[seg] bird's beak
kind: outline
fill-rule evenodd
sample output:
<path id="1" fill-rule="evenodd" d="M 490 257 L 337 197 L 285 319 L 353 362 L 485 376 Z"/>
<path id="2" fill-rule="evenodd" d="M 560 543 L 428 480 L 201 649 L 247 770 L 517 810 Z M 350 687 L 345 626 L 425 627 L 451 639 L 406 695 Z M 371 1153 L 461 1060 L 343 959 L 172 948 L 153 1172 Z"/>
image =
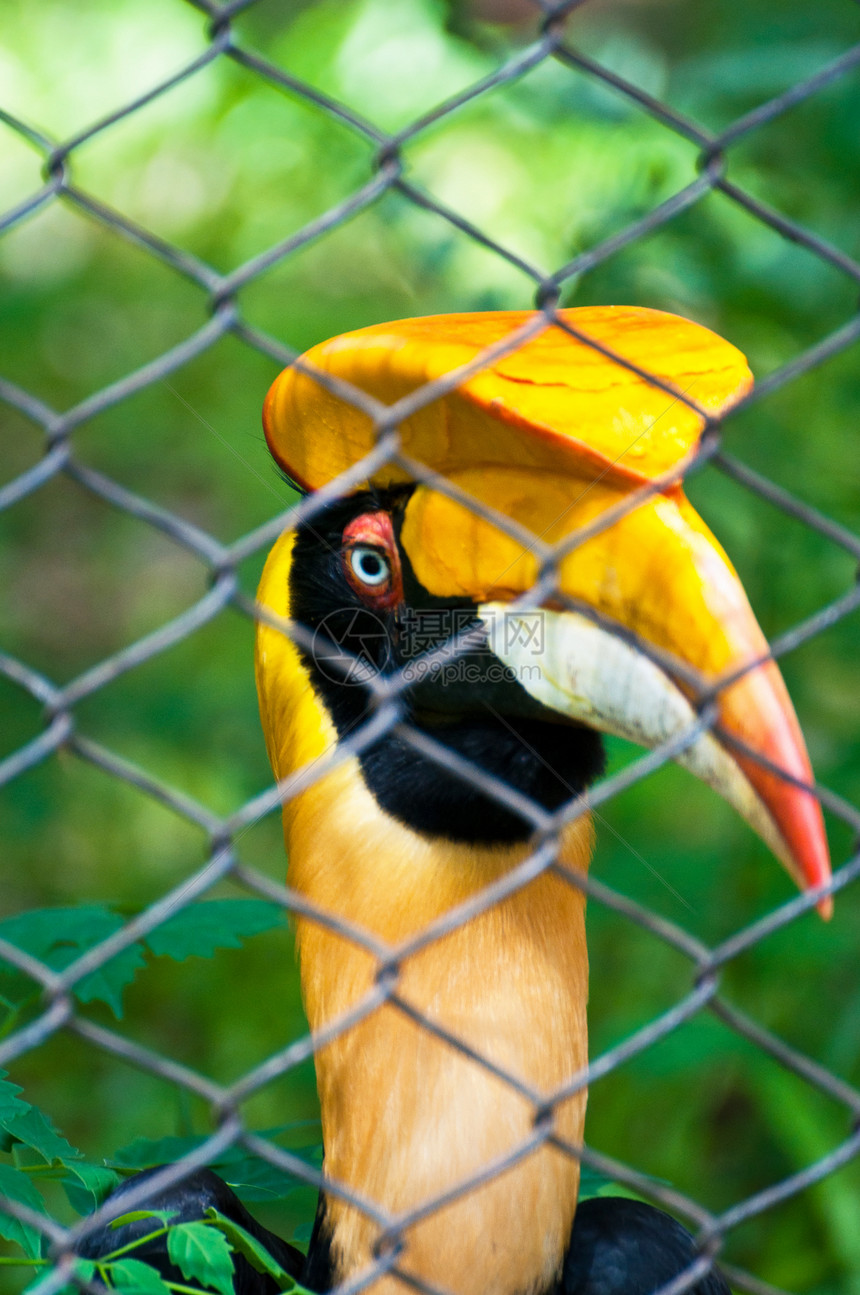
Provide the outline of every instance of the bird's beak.
<path id="1" fill-rule="evenodd" d="M 484 507 L 484 515 L 427 484 L 417 487 L 408 504 L 400 538 L 420 582 L 434 596 L 466 598 L 478 604 L 492 648 L 540 702 L 570 718 L 653 747 L 673 738 L 682 749 L 674 756 L 716 789 L 749 820 L 801 886 L 819 886 L 830 877 L 827 844 L 805 745 L 786 689 L 728 557 L 682 493 L 683 465 L 696 450 L 706 414 L 722 415 L 748 391 L 753 380 L 741 352 L 702 326 L 663 312 L 631 307 L 598 307 L 558 311 L 558 323 L 480 367 L 464 368 L 539 317 L 507 312 L 424 318 L 379 325 L 320 344 L 276 380 L 265 405 L 264 424 L 271 451 L 295 479 L 315 489 L 361 461 L 375 446 L 372 419 L 312 375 L 320 370 L 390 406 L 442 377 L 447 385 L 441 396 L 405 409 L 398 429 L 405 452 Z M 374 484 L 390 485 L 414 479 L 408 466 L 391 459 L 373 471 Z M 530 596 L 546 566 L 547 546 L 553 546 L 554 584 Z M 517 540 L 486 517 L 489 508 L 515 524 Z M 523 624 L 519 608 L 530 599 L 541 624 Z M 818 904 L 823 916 L 830 912 L 829 897 Z"/>
<path id="2" fill-rule="evenodd" d="M 560 546 L 554 588 L 536 604 L 527 597 L 541 576 L 536 552 L 440 492 L 422 486 L 409 500 L 401 540 L 420 583 L 436 596 L 473 598 L 487 630 L 490 647 L 536 700 L 567 717 L 649 747 L 689 740 L 673 757 L 724 797 L 757 831 L 801 887 L 819 886 L 831 875 L 820 805 L 806 787 L 813 781 L 803 738 L 784 684 L 738 578 L 721 547 L 678 489 L 651 498 L 600 531 L 600 517 L 623 509 L 624 494 L 611 486 L 559 480 L 542 473 L 497 470 L 457 474 L 456 484 L 539 534 L 543 542 Z M 706 717 L 712 701 L 713 728 L 702 728 L 699 713 Z M 587 528 L 592 536 L 576 544 L 576 533 Z M 828 900 L 819 909 L 829 915 Z"/>

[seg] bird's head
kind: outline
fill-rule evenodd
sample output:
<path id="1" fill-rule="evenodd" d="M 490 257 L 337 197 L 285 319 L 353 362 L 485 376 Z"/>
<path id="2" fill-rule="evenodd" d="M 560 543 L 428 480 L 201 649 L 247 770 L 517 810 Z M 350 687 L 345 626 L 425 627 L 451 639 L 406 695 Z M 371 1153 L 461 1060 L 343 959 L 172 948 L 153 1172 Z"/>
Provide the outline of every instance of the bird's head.
<path id="1" fill-rule="evenodd" d="M 259 596 L 267 609 L 304 627 L 297 645 L 270 623 L 259 627 L 258 682 L 270 757 L 279 778 L 294 773 L 361 728 L 375 711 L 370 676 L 403 674 L 403 716 L 420 740 L 390 730 L 357 753 L 362 779 L 380 809 L 416 834 L 469 844 L 526 841 L 538 821 L 581 793 L 602 769 L 601 732 L 618 734 L 650 747 L 673 742 L 673 755 L 745 816 L 801 886 L 818 886 L 830 876 L 827 845 L 804 742 L 783 682 L 728 556 L 683 495 L 682 475 L 700 449 L 706 418 L 726 412 L 753 384 L 744 356 L 715 333 L 675 316 L 637 307 L 570 309 L 514 349 L 480 366 L 475 357 L 540 317 L 507 312 L 418 318 L 367 328 L 320 344 L 276 380 L 265 403 L 265 433 L 274 458 L 300 486 L 316 491 L 348 472 L 348 491 L 281 538 L 268 561 Z M 385 454 L 370 410 L 349 401 L 344 383 L 385 407 L 399 402 L 399 458 Z M 464 762 L 499 778 L 538 808 L 536 817 L 515 796 L 508 805 L 461 775 Z M 439 745 L 455 752 L 455 768 L 438 763 Z M 436 379 L 445 387 L 430 400 L 419 393 Z"/>

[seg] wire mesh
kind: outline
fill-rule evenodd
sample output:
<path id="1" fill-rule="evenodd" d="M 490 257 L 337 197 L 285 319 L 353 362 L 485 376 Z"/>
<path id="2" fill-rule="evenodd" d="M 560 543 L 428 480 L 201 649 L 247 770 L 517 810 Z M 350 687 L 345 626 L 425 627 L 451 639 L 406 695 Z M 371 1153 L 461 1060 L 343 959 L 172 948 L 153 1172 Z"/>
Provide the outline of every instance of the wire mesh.
<path id="1" fill-rule="evenodd" d="M 797 1049 L 736 1004 L 723 981 L 735 962 L 808 914 L 821 895 L 799 894 L 713 944 L 595 876 L 578 880 L 594 908 L 668 946 L 687 967 L 677 976 L 675 1001 L 598 1054 L 554 1095 L 541 1094 L 415 1007 L 401 991 L 401 974 L 409 959 L 549 871 L 574 884 L 555 859 L 558 830 L 587 809 L 578 798 L 553 815 L 409 725 L 401 701 L 407 678 L 368 678 L 376 708 L 332 755 L 220 815 L 171 781 L 169 766 L 151 769 L 88 735 L 88 701 L 234 610 L 246 619 L 273 621 L 242 586 L 242 563 L 266 550 L 283 529 L 308 522 L 380 466 L 398 464 L 412 480 L 430 482 L 512 534 L 513 523 L 405 455 L 397 433 L 402 420 L 547 327 L 561 327 L 607 353 L 554 314 L 567 287 L 719 193 L 757 223 L 829 267 L 857 293 L 860 263 L 845 251 L 728 177 L 735 150 L 783 115 L 859 73 L 860 44 L 852 46 L 716 131 L 707 129 L 576 47 L 579 4 L 542 5 L 538 33 L 490 71 L 398 130 L 386 130 L 248 45 L 241 20 L 254 3 L 191 2 L 209 21 L 205 40 L 186 63 L 60 143 L 3 109 L 0 119 L 11 136 L 34 149 L 32 190 L 0 218 L 5 235 L 58 204 L 84 217 L 98 234 L 126 239 L 151 265 L 192 285 L 199 322 L 173 345 L 60 410 L 9 378 L 0 378 L 0 397 L 44 442 L 44 455 L 0 488 L 0 509 L 11 514 L 28 499 L 50 507 L 49 486 L 63 478 L 148 532 L 158 532 L 187 555 L 207 577 L 209 587 L 182 610 L 58 684 L 42 666 L 3 652 L 0 667 L 7 680 L 41 710 L 42 725 L 0 762 L 0 783 L 12 792 L 31 770 L 61 759 L 83 762 L 166 808 L 207 837 L 206 859 L 117 929 L 59 971 L 2 937 L 0 957 L 43 987 L 41 1010 L 0 1040 L 0 1065 L 16 1064 L 62 1032 L 114 1063 L 127 1063 L 201 1099 L 212 1110 L 212 1136 L 164 1173 L 166 1182 L 237 1145 L 315 1188 L 324 1182 L 320 1170 L 256 1132 L 242 1111 L 251 1097 L 313 1056 L 318 1049 L 388 1003 L 518 1093 L 534 1108 L 534 1131 L 523 1144 L 441 1196 L 398 1218 L 331 1179 L 324 1185 L 376 1221 L 381 1231 L 374 1266 L 340 1288 L 351 1293 L 387 1272 L 416 1289 L 427 1288 L 397 1263 L 410 1228 L 547 1144 L 678 1213 L 696 1230 L 702 1258 L 663 1295 L 693 1286 L 736 1229 L 838 1171 L 860 1151 L 860 1092 L 825 1061 Z M 135 395 L 164 382 L 229 338 L 280 366 L 296 360 L 297 351 L 246 318 L 243 299 L 259 280 L 326 239 L 393 194 L 525 276 L 536 319 L 476 360 L 388 407 L 341 383 L 341 394 L 373 417 L 377 439 L 373 454 L 317 494 L 284 508 L 231 542 L 90 463 L 83 432 L 110 409 L 132 406 Z M 358 754 L 390 732 L 499 802 L 516 808 L 535 828 L 537 844 L 522 864 L 403 944 L 393 947 L 279 884 L 242 858 L 242 835 L 349 755 Z M 101 200 L 74 180 L 74 166 L 90 145 L 226 62 L 358 139 L 372 156 L 369 178 L 307 223 L 224 271 Z M 367 951 L 378 964 L 373 988 L 351 1011 L 319 1033 L 290 1041 L 227 1085 L 147 1043 L 102 1023 L 74 993 L 84 980 L 225 881 L 318 923 Z M 696 174 L 668 197 L 548 272 L 409 178 L 408 149 L 417 140 L 550 63 L 598 87 L 698 150 Z M 844 1132 L 826 1151 L 720 1211 L 590 1146 L 570 1146 L 558 1135 L 552 1114 L 562 1100 L 613 1073 L 705 1013 L 841 1109 Z M 707 466 L 856 560 L 860 554 L 860 536 L 739 457 L 723 447 L 723 423 L 701 411 L 706 423 L 701 445 L 682 466 L 685 479 Z M 860 340 L 860 316 L 851 315 L 767 375 L 725 421 L 727 426 Z M 715 690 L 689 678 L 699 690 L 697 725 L 602 780 L 588 795 L 592 812 L 650 775 L 715 723 Z M 0 1208 L 47 1235 L 55 1267 L 39 1281 L 40 1295 L 59 1290 L 69 1280 L 75 1244 L 103 1218 L 99 1211 L 69 1229 L 15 1198 L 1 1197 Z M 857 611 L 860 591 L 850 586 L 770 642 L 774 657 L 784 657 Z M 523 601 L 533 606 L 555 590 L 556 565 L 572 545 L 556 549 L 529 535 L 545 573 Z M 838 792 L 822 785 L 815 790 L 830 815 L 857 834 L 860 811 Z M 848 849 L 828 889 L 835 894 L 856 883 L 860 859 Z M 755 1272 L 725 1265 L 736 1290 L 773 1291 Z M 647 372 L 648 381 L 695 408 L 695 402 Z M 308 638 L 301 626 L 285 623 L 279 629 L 300 645 Z M 642 490 L 624 501 L 622 516 L 642 502 Z M 326 161 L 302 159 L 313 178 Z M 440 651 L 448 659 L 464 646 L 453 640 Z M 246 395 L 256 409 L 265 387 Z"/>

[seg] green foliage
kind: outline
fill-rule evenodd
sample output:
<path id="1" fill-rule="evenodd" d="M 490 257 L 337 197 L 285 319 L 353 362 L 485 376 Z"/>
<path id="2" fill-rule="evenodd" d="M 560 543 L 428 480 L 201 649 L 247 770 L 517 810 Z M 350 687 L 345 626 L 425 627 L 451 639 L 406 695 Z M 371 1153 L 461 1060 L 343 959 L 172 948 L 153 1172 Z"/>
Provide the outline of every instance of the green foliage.
<path id="1" fill-rule="evenodd" d="M 277 905 L 265 901 L 245 899 L 223 899 L 179 908 L 149 934 L 119 951 L 95 971 L 89 973 L 73 985 L 74 995 L 83 1003 L 98 1001 L 106 1003 L 118 1019 L 123 1016 L 123 993 L 146 963 L 145 952 L 182 961 L 191 956 L 212 957 L 219 948 L 241 948 L 243 939 L 283 924 L 284 913 Z M 60 972 L 92 948 L 122 928 L 123 918 L 101 906 L 81 906 L 67 909 L 34 910 L 0 922 L 0 937 Z M 7 1030 L 23 1007 L 37 1000 L 41 989 L 31 978 L 0 958 L 0 1000 L 10 1015 Z"/>
<path id="2" fill-rule="evenodd" d="M 296 1289 L 297 1285 L 281 1267 L 259 1241 L 253 1237 L 240 1225 L 213 1208 L 207 1211 L 207 1218 L 229 1244 L 233 1251 L 243 1255 L 258 1273 L 271 1275 L 282 1290 Z"/>
<path id="3" fill-rule="evenodd" d="M 619 1190 L 618 1185 L 610 1178 L 586 1165 L 582 1165 L 580 1176 L 579 1200 L 607 1194 L 615 1194 Z"/>
<path id="4" fill-rule="evenodd" d="M 30 1107 L 19 1095 L 22 1089 L 7 1079 L 6 1071 L 0 1075 L 0 1121 L 12 1120 L 27 1113 Z"/>
<path id="5" fill-rule="evenodd" d="M 230 1245 L 225 1235 L 206 1221 L 178 1224 L 168 1230 L 168 1252 L 171 1259 L 180 1269 L 188 1280 L 217 1291 L 222 1295 L 233 1295 L 233 1264 Z"/>
<path id="6" fill-rule="evenodd" d="M 3 1152 L 13 1163 L 0 1163 L 0 1193 L 41 1213 L 45 1213 L 45 1200 L 36 1184 L 47 1179 L 55 1179 L 61 1182 L 73 1207 L 83 1214 L 95 1209 L 119 1181 L 118 1175 L 105 1167 L 86 1163 L 82 1153 L 57 1131 L 43 1112 L 20 1097 L 21 1088 L 10 1081 L 5 1072 L 0 1072 L 0 1135 Z M 30 1259 L 41 1255 L 40 1234 L 29 1225 L 0 1212 L 0 1235 L 22 1247 Z"/>
<path id="7" fill-rule="evenodd" d="M 164 1278 L 149 1264 L 133 1257 L 129 1251 L 145 1242 L 165 1236 L 168 1256 L 194 1290 L 215 1291 L 220 1295 L 233 1295 L 234 1253 L 243 1255 L 258 1272 L 271 1275 L 280 1291 L 311 1295 L 284 1270 L 262 1245 L 238 1224 L 211 1209 L 204 1220 L 185 1223 L 174 1223 L 162 1213 L 155 1211 L 135 1211 L 116 1220 L 113 1227 L 138 1219 L 150 1218 L 154 1221 L 153 1230 L 130 1245 L 120 1247 L 96 1261 L 79 1260 L 77 1272 L 88 1280 L 97 1276 L 108 1288 L 131 1289 L 152 1295 L 169 1295 L 188 1289 L 183 1284 Z"/>
<path id="8" fill-rule="evenodd" d="M 267 1161 L 249 1155 L 241 1148 L 231 1147 L 222 1151 L 207 1162 L 245 1202 L 283 1199 L 296 1189 L 295 1179 Z M 137 1171 L 165 1163 L 170 1163 L 196 1150 L 205 1141 L 204 1137 L 174 1137 L 155 1139 L 140 1138 L 115 1152 L 110 1160 L 111 1166 L 124 1171 Z M 309 1163 L 318 1166 L 321 1162 L 321 1144 L 315 1143 L 290 1147 L 291 1151 Z M 301 1131 L 293 1124 L 262 1130 L 261 1134 L 273 1142 Z M 318 1132 L 318 1122 L 310 1122 L 314 1130 Z"/>
<path id="9" fill-rule="evenodd" d="M 217 950 L 224 948 L 240 948 L 244 939 L 282 924 L 284 920 L 284 912 L 276 905 L 262 900 L 214 900 L 180 909 L 146 937 L 145 943 L 153 954 L 167 956 L 179 961 L 190 956 L 212 957 Z"/>
<path id="10" fill-rule="evenodd" d="M 93 1212 L 119 1183 L 121 1174 L 176 1160 L 201 1144 L 204 1138 L 141 1140 L 134 1146 L 117 1152 L 110 1167 L 86 1162 L 75 1148 L 53 1128 L 47 1116 L 19 1096 L 21 1089 L 0 1072 L 0 1130 L 6 1139 L 4 1146 L 16 1164 L 0 1163 L 0 1198 L 26 1205 L 44 1216 L 47 1204 L 37 1184 L 51 1178 L 61 1181 L 70 1204 L 81 1215 Z M 159 1223 L 147 1237 L 166 1235 L 167 1254 L 189 1282 L 200 1288 L 233 1295 L 233 1252 L 243 1254 L 258 1271 L 271 1274 L 282 1291 L 302 1290 L 258 1241 L 236 1223 L 212 1209 L 198 1222 L 172 1223 L 169 1213 L 138 1209 L 114 1219 L 113 1227 L 149 1217 Z M 244 1200 L 278 1199 L 296 1188 L 294 1181 L 262 1160 L 234 1147 L 209 1162 Z M 143 1243 L 140 1239 L 103 1256 L 96 1264 L 81 1259 L 78 1270 L 83 1277 L 98 1276 L 107 1286 L 163 1294 L 181 1289 L 127 1252 Z M 0 1259 L 0 1265 L 37 1266 L 44 1264 L 41 1232 L 0 1209 L 0 1236 L 19 1248 L 22 1258 Z M 273 1141 L 289 1129 L 264 1130 Z M 317 1147 L 305 1149 L 318 1162 Z M 37 1291 L 38 1281 L 28 1290 Z"/>
<path id="11" fill-rule="evenodd" d="M 22 1088 L 0 1071 L 0 1149 L 9 1162 L 0 1162 L 0 1195 L 45 1215 L 48 1209 L 40 1185 L 52 1179 L 60 1182 L 73 1211 L 84 1216 L 99 1206 L 126 1174 L 178 1159 L 203 1144 L 205 1137 L 139 1138 L 103 1164 L 92 1163 L 58 1131 L 41 1109 L 22 1098 Z M 239 949 L 247 938 L 283 925 L 283 912 L 277 905 L 255 900 L 221 898 L 178 910 L 159 927 L 77 984 L 76 993 L 81 1002 L 102 1002 L 121 1017 L 123 992 L 146 963 L 145 953 L 179 962 L 194 956 L 210 958 L 220 949 Z M 260 1271 L 268 1271 L 289 1291 L 295 1284 L 244 1230 L 219 1216 L 197 1223 L 172 1225 L 162 1217 L 169 1255 L 188 1281 L 223 1295 L 233 1295 L 231 1248 L 241 1249 Z M 34 911 L 0 923 L 0 936 L 59 971 L 123 925 L 122 918 L 107 909 L 93 907 Z M 290 1176 L 240 1148 L 231 1147 L 210 1162 L 244 1200 L 278 1200 L 295 1191 L 296 1183 Z M 176 1285 L 162 1280 L 149 1265 L 116 1251 L 92 1269 L 110 1286 L 164 1295 Z M 0 1235 L 24 1252 L 19 1264 L 42 1263 L 43 1244 L 39 1230 L 0 1210 Z M 0 968 L 5 1000 L 13 1020 L 40 996 L 30 981 L 7 963 Z M 288 1125 L 263 1132 L 274 1141 L 297 1131 Z M 317 1144 L 296 1151 L 319 1163 Z M 133 1217 L 159 1217 L 145 1210 Z"/>
<path id="12" fill-rule="evenodd" d="M 123 923 L 120 917 L 99 906 L 81 906 L 75 908 L 52 910 L 34 910 L 0 922 L 0 937 L 42 961 L 53 970 L 63 970 L 89 949 L 119 930 Z M 75 987 L 75 993 L 81 1002 L 106 1001 L 117 1017 L 121 1016 L 122 992 L 145 963 L 140 947 L 132 947 L 119 954 L 103 967 L 82 979 Z M 41 988 L 24 973 L 15 970 L 8 964 L 0 964 L 0 992 L 3 1001 L 13 1013 L 37 996 Z"/>
<path id="13" fill-rule="evenodd" d="M 243 1255 L 256 1270 L 272 1277 L 281 1291 L 311 1295 L 286 1272 L 268 1251 L 238 1223 L 210 1208 L 205 1219 L 189 1222 L 173 1222 L 169 1214 L 161 1211 L 137 1210 L 118 1217 L 111 1225 L 115 1229 L 134 1221 L 151 1219 L 154 1225 L 136 1240 L 106 1253 L 98 1260 L 79 1259 L 75 1266 L 76 1274 L 85 1280 L 96 1280 L 111 1288 L 137 1291 L 151 1295 L 173 1295 L 189 1288 L 163 1276 L 148 1263 L 134 1257 L 134 1249 L 164 1236 L 168 1258 L 194 1290 L 215 1291 L 220 1295 L 234 1295 L 234 1253 Z M 46 1262 L 40 1258 L 38 1234 L 18 1223 L 19 1233 L 9 1228 L 8 1237 L 19 1244 L 36 1268 Z M 0 1186 L 7 1197 L 36 1207 L 42 1203 L 37 1192 L 3 1174 L 0 1165 Z M 34 1295 L 40 1284 L 38 1279 L 26 1289 Z M 70 1295 L 75 1286 L 63 1288 Z"/>
<path id="14" fill-rule="evenodd" d="M 62 1180 L 63 1188 L 69 1203 L 75 1212 L 81 1215 L 89 1213 L 103 1202 L 119 1181 L 119 1176 L 113 1169 L 106 1166 L 90 1163 L 81 1159 L 75 1159 L 65 1162 L 69 1175 Z"/>
<path id="15" fill-rule="evenodd" d="M 20 1171 L 6 1164 L 0 1164 L 0 1197 L 5 1197 L 14 1202 L 25 1205 L 39 1212 L 44 1212 L 44 1201 L 27 1176 Z M 41 1234 L 34 1228 L 11 1215 L 0 1211 L 0 1235 L 20 1247 L 29 1258 L 38 1258 L 41 1254 Z"/>
<path id="16" fill-rule="evenodd" d="M 172 1284 L 166 1283 L 151 1266 L 133 1258 L 126 1258 L 95 1265 L 95 1271 L 108 1283 L 118 1289 L 139 1292 L 143 1295 L 170 1295 Z"/>

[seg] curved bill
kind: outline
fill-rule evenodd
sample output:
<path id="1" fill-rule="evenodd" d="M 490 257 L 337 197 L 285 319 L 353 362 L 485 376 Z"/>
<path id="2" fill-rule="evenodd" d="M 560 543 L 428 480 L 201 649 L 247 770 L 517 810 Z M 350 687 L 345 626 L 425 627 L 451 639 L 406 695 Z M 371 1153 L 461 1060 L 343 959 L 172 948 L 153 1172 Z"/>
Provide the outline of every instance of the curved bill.
<path id="1" fill-rule="evenodd" d="M 713 788 L 747 820 L 802 888 L 823 885 L 831 875 L 827 843 L 804 741 L 788 693 L 739 580 L 718 543 L 678 489 L 648 499 L 594 535 L 594 525 L 621 497 L 612 487 L 592 486 L 573 499 L 569 482 L 487 470 L 457 475 L 455 481 L 561 548 L 555 567 L 557 592 L 537 612 L 517 612 L 509 606 L 536 585 L 541 567 L 535 554 L 463 505 L 427 487 L 417 490 L 408 504 L 401 538 L 420 582 L 436 596 L 468 595 L 477 603 L 493 651 L 514 673 L 526 691 L 549 708 L 572 719 L 652 748 L 677 738 L 683 748 L 672 757 Z M 695 704 L 712 696 L 718 712 L 713 732 L 700 730 Z M 540 617 L 540 632 L 519 627 L 517 618 Z M 577 528 L 591 526 L 591 536 L 573 548 Z M 595 621 L 576 610 L 559 610 L 560 604 L 595 611 Z M 833 907 L 828 896 L 817 907 L 825 917 Z M 541 527 L 533 509 L 556 520 Z"/>
<path id="2" fill-rule="evenodd" d="M 597 730 L 624 738 L 649 749 L 689 739 L 671 758 L 717 792 L 757 832 L 801 888 L 807 882 L 760 796 L 735 760 L 708 729 L 702 730 L 699 718 L 684 693 L 661 668 L 622 639 L 575 612 L 516 612 L 499 603 L 482 604 L 477 611 L 486 629 L 490 649 L 510 669 L 532 697 L 546 707 Z M 535 666 L 535 616 L 540 616 L 540 664 Z"/>

